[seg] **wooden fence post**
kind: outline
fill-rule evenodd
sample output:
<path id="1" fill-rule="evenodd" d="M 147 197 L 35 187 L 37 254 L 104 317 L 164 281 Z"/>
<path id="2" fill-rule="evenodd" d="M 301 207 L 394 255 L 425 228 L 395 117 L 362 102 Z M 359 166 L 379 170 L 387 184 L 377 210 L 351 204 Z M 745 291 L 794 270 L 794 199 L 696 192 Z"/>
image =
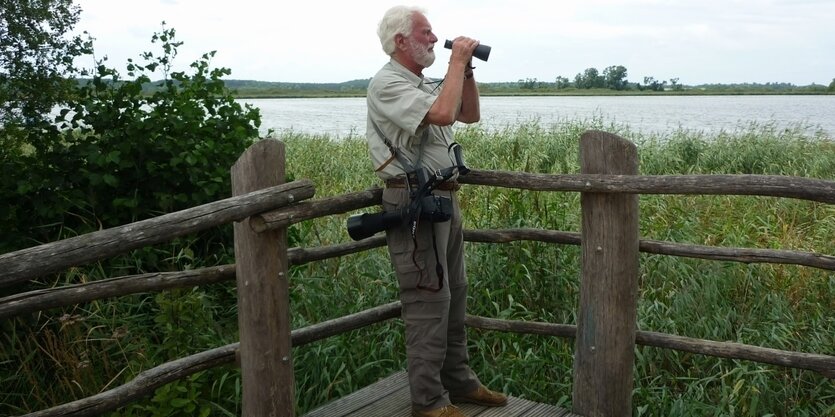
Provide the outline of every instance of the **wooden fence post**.
<path id="1" fill-rule="evenodd" d="M 577 335 L 575 345 L 573 400 L 573 412 L 587 417 L 632 416 L 631 403 L 636 325 L 639 261 L 638 196 L 634 194 L 581 193 L 582 227 L 581 231 L 582 269 Z M 634 175 L 638 173 L 637 151 L 634 144 L 613 134 L 597 131 L 587 131 L 580 138 L 581 174 L 617 174 Z"/>
<path id="2" fill-rule="evenodd" d="M 242 377 L 242 417 L 294 417 L 294 379 L 291 352 L 291 328 L 289 308 L 289 286 L 286 227 L 258 233 L 252 230 L 248 219 L 234 223 L 234 232 L 240 337 L 240 361 Z M 238 195 L 281 184 L 285 182 L 285 145 L 277 140 L 261 140 L 248 148 L 231 169 L 233 195 Z"/>

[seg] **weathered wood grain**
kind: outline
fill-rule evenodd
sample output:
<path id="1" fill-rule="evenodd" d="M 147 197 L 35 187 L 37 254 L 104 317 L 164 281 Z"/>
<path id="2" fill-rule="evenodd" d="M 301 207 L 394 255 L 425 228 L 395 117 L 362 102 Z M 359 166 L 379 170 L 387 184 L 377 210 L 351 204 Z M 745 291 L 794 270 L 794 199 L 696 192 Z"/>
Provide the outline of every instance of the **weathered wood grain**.
<path id="1" fill-rule="evenodd" d="M 242 386 L 242 417 L 272 416 L 277 417 L 294 417 L 295 389 L 292 355 L 289 283 L 286 227 L 259 233 L 253 230 L 247 221 L 234 224 L 234 241 L 238 303 L 238 317 L 240 337 L 240 359 Z M 280 185 L 285 180 L 285 148 L 283 143 L 275 140 L 262 140 L 249 147 L 233 166 L 231 170 L 233 196 L 242 195 L 262 189 Z"/>
<path id="2" fill-rule="evenodd" d="M 382 197 L 382 188 L 373 188 L 363 191 L 303 202 L 296 205 L 264 213 L 251 217 L 250 222 L 254 230 L 263 231 L 275 228 L 284 227 L 306 220 L 322 217 L 329 215 L 338 214 L 371 206 L 380 205 Z"/>
<path id="3" fill-rule="evenodd" d="M 13 284 L 66 269 L 119 255 L 142 247 L 164 242 L 178 237 L 243 219 L 251 215 L 290 204 L 312 197 L 316 191 L 310 180 L 299 180 L 279 186 L 269 188 L 138 222 L 99 231 L 51 243 L 0 255 L 0 287 Z"/>
<path id="4" fill-rule="evenodd" d="M 96 416 L 116 409 L 153 393 L 156 388 L 200 371 L 214 367 L 234 363 L 239 344 L 235 343 L 179 359 L 142 372 L 132 381 L 90 397 L 26 415 L 26 417 L 79 417 Z M 671 349 L 724 358 L 748 360 L 775 365 L 815 371 L 835 380 L 835 356 L 791 352 L 727 342 L 717 342 L 639 330 L 636 334 L 636 343 L 647 346 Z M 394 302 L 293 331 L 292 342 L 295 347 L 394 318 L 399 317 L 401 306 L 399 302 Z M 576 336 L 576 326 L 572 325 L 498 319 L 467 315 L 466 323 L 468 327 L 495 331 L 572 338 Z M 351 413 L 359 408 L 349 400 L 339 400 L 337 405 Z M 375 397 L 374 388 L 364 389 L 365 400 L 359 407 L 372 403 Z M 331 410 L 312 411 L 310 417 L 339 416 Z M 378 394 L 383 396 L 397 389 L 389 386 Z"/>
<path id="5" fill-rule="evenodd" d="M 835 356 L 812 353 L 796 352 L 729 342 L 712 341 L 648 331 L 638 330 L 636 334 L 636 343 L 645 346 L 675 350 L 729 359 L 745 360 L 779 366 L 813 371 L 835 380 Z M 577 329 L 576 325 L 497 319 L 468 315 L 466 319 L 467 326 L 475 328 L 523 334 L 531 334 L 575 338 Z"/>
<path id="6" fill-rule="evenodd" d="M 208 284 L 234 279 L 234 264 L 188 271 L 145 274 L 119 277 L 73 285 L 36 290 L 0 298 L 0 319 L 52 308 L 89 302 L 95 300 L 138 293 Z M 835 271 L 835 256 L 796 251 L 742 248 L 726 248 L 649 240 L 640 240 L 640 252 L 648 253 L 732 262 L 793 264 Z M 464 230 L 465 241 L 481 243 L 506 243 L 525 240 L 564 244 L 579 245 L 581 238 L 579 233 L 522 228 L 492 230 Z M 380 235 L 357 242 L 350 242 L 315 248 L 293 248 L 288 251 L 289 265 L 297 265 L 356 253 L 386 245 L 384 236 Z"/>
<path id="7" fill-rule="evenodd" d="M 637 194 L 617 194 L 597 192 L 582 192 L 581 197 L 582 224 L 581 237 L 581 274 L 577 337 L 575 341 L 574 378 L 572 404 L 574 413 L 590 416 L 631 416 L 635 332 L 636 328 L 639 267 L 639 219 L 638 198 Z M 633 175 L 638 173 L 638 150 L 633 143 L 615 135 L 598 131 L 590 131 L 583 134 L 580 140 L 580 163 L 582 172 L 588 174 L 620 174 Z"/>
<path id="8" fill-rule="evenodd" d="M 542 174 L 518 172 L 473 170 L 466 175 L 459 177 L 459 182 L 464 184 L 483 185 L 539 191 L 566 191 L 629 194 L 713 195 L 739 195 L 783 197 L 835 204 L 835 181 L 823 180 L 803 177 L 735 174 L 731 175 L 665 175 L 661 176 L 604 174 Z"/>

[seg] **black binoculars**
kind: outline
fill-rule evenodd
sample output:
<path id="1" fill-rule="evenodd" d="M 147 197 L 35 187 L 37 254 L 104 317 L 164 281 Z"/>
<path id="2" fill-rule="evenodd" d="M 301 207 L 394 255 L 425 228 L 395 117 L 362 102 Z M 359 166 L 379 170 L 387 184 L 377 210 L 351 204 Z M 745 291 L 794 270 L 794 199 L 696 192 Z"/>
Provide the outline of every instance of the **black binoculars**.
<path id="1" fill-rule="evenodd" d="M 479 44 L 473 52 L 473 56 L 483 61 L 487 61 L 489 57 L 491 51 L 491 47 L 483 44 Z M 452 48 L 453 41 L 449 40 L 446 40 L 444 46 L 447 50 Z"/>

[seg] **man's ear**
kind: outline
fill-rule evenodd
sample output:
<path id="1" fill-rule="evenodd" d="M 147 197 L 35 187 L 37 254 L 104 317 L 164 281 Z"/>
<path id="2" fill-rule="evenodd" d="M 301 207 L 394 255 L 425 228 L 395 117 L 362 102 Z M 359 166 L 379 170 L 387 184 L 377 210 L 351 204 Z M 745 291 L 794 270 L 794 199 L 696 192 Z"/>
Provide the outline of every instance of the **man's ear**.
<path id="1" fill-rule="evenodd" d="M 401 50 L 406 47 L 406 41 L 407 37 L 402 34 L 399 33 L 395 35 L 394 41 L 396 48 L 396 49 Z"/>

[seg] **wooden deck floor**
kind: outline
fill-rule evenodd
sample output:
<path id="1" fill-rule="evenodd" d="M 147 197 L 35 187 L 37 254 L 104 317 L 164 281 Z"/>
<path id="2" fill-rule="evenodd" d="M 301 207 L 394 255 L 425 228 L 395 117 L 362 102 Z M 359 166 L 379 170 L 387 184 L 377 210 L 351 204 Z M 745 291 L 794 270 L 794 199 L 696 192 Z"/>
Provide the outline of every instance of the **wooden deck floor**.
<path id="1" fill-rule="evenodd" d="M 401 371 L 372 385 L 364 388 L 343 398 L 336 400 L 309 413 L 304 417 L 410 417 L 410 406 L 408 382 L 405 370 Z M 464 414 L 469 417 L 580 417 L 564 409 L 513 397 L 510 397 L 506 407 L 490 408 L 465 403 L 460 406 Z"/>

